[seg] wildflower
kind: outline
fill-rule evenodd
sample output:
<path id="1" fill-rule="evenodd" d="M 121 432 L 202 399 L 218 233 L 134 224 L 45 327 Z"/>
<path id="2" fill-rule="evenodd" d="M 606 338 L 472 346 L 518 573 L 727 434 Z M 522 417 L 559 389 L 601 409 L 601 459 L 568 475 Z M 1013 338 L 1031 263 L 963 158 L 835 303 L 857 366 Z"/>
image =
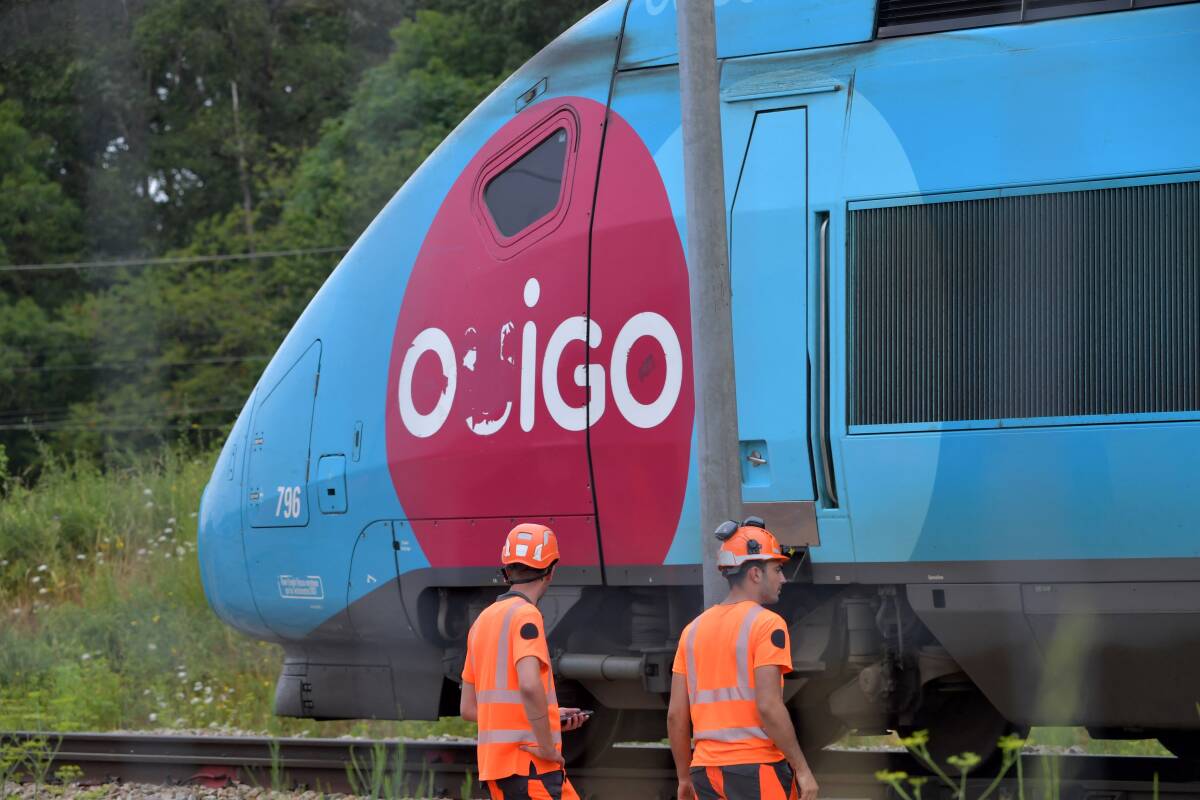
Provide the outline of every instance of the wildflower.
<path id="1" fill-rule="evenodd" d="M 156 651 L 157 647 L 156 643 L 150 642 L 152 643 L 148 643 L 147 647 L 149 651 Z"/>
<path id="2" fill-rule="evenodd" d="M 175 695 L 175 699 L 180 700 L 181 700 L 185 699 L 185 695 L 181 692 L 177 692 Z"/>
<path id="3" fill-rule="evenodd" d="M 165 553 L 164 556 L 167 560 L 168 559 L 172 558 L 172 555 L 169 553 Z"/>
<path id="4" fill-rule="evenodd" d="M 158 542 L 163 542 L 167 541 L 167 536 L 165 535 L 160 535 L 157 539 Z"/>
<path id="5" fill-rule="evenodd" d="M 168 528 L 164 528 L 164 534 L 169 534 L 173 533 L 173 528 L 171 527 L 166 527 Z"/>
<path id="6" fill-rule="evenodd" d="M 1000 749 L 1006 753 L 1019 751 L 1024 747 L 1026 740 L 1014 734 L 1010 734 L 1000 738 L 998 742 Z"/>
<path id="7" fill-rule="evenodd" d="M 900 739 L 900 744 L 906 748 L 911 749 L 926 745 L 929 741 L 929 732 L 926 730 L 919 730 L 914 732 L 909 736 Z"/>
<path id="8" fill-rule="evenodd" d="M 151 496 L 153 491 L 149 488 L 144 488 L 143 491 L 143 495 L 147 496 Z"/>
<path id="9" fill-rule="evenodd" d="M 156 722 L 158 718 L 158 717 L 157 713 L 151 712 L 148 716 L 148 720 L 151 722 Z"/>
<path id="10" fill-rule="evenodd" d="M 87 555 L 81 553 L 76 555 L 76 559 L 80 561 L 83 561 L 86 560 Z"/>
<path id="11" fill-rule="evenodd" d="M 80 655 L 81 660 L 85 661 L 90 660 L 92 654 L 84 652 L 81 656 Z"/>
<path id="12" fill-rule="evenodd" d="M 148 688 L 143 690 L 143 696 L 147 696 L 151 694 L 151 690 Z"/>
<path id="13" fill-rule="evenodd" d="M 213 698 L 210 694 L 210 696 L 205 697 L 204 702 L 206 704 L 210 704 L 213 702 Z"/>
<path id="14" fill-rule="evenodd" d="M 37 571 L 40 572 L 46 572 L 48 569 L 48 565 L 44 564 L 42 564 L 37 567 Z"/>
<path id="15" fill-rule="evenodd" d="M 947 762 L 959 770 L 960 772 L 965 773 L 981 763 L 981 757 L 973 752 L 966 752 L 959 755 L 947 757 Z"/>
<path id="16" fill-rule="evenodd" d="M 174 525 L 176 522 L 176 518 L 174 517 L 170 517 L 167 521 L 167 525 Z"/>
<path id="17" fill-rule="evenodd" d="M 201 698 L 197 697 L 192 697 L 188 703 L 194 705 L 199 703 Z"/>
<path id="18" fill-rule="evenodd" d="M 177 556 L 182 556 L 184 555 L 186 551 L 184 547 L 177 546 L 175 551 Z"/>
<path id="19" fill-rule="evenodd" d="M 147 552 L 148 551 L 144 548 L 140 548 L 135 552 L 139 556 L 145 556 Z"/>
<path id="20" fill-rule="evenodd" d="M 203 683 L 201 681 L 197 681 L 193 686 L 193 691 L 201 691 L 203 687 Z"/>
<path id="21" fill-rule="evenodd" d="M 43 595 L 48 593 L 48 589 L 45 587 L 43 587 L 39 589 L 38 593 Z"/>
<path id="22" fill-rule="evenodd" d="M 35 584 L 40 583 L 41 581 L 41 577 L 39 576 L 35 576 L 31 578 L 31 582 Z"/>
<path id="23" fill-rule="evenodd" d="M 6 559 L 0 559 L 0 567 L 7 566 L 9 565 L 9 561 Z"/>
<path id="24" fill-rule="evenodd" d="M 145 503 L 145 508 L 153 508 L 155 505 L 153 501 L 149 501 Z"/>

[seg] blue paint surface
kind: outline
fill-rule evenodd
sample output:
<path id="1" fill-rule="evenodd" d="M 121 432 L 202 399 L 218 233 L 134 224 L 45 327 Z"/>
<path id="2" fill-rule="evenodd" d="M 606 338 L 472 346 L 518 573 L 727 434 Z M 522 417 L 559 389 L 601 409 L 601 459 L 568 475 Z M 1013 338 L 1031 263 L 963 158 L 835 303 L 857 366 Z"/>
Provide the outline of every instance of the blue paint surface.
<path id="1" fill-rule="evenodd" d="M 1200 555 L 1194 520 L 1200 517 L 1200 426 L 1189 413 L 1162 418 L 1034 420 L 1000 428 L 849 430 L 846 418 L 846 212 L 850 203 L 894 204 L 945 193 L 995 191 L 1102 179 L 1116 181 L 1200 171 L 1200 4 L 869 42 L 873 2 L 731 0 L 719 4 L 727 204 L 734 233 L 733 269 L 746 260 L 770 265 L 770 292 L 754 281 L 742 287 L 735 338 L 744 437 L 769 444 L 772 479 L 746 495 L 786 488 L 787 499 L 810 498 L 813 485 L 796 443 L 815 423 L 800 367 L 814 352 L 815 213 L 829 214 L 831 448 L 841 507 L 819 509 L 822 545 L 811 553 L 816 562 L 978 561 L 982 559 L 1188 557 Z M 318 338 L 322 342 L 321 384 L 312 411 L 311 455 L 353 453 L 355 426 L 361 422 L 360 458 L 346 461 L 347 513 L 311 518 L 303 528 L 254 528 L 242 515 L 251 485 L 246 473 L 253 405 L 242 412 L 205 494 L 200 517 L 202 578 L 211 603 L 224 620 L 255 635 L 302 638 L 370 590 L 366 578 L 429 566 L 414 536 L 397 533 L 398 552 L 374 546 L 350 570 L 354 541 L 373 522 L 405 519 L 388 474 L 384 434 L 387 364 L 404 289 L 421 242 L 448 189 L 484 142 L 513 115 L 520 95 L 546 78 L 546 99 L 573 94 L 606 102 L 623 2 L 607 3 L 537 56 L 486 100 L 400 189 L 322 287 L 265 371 L 260 387 L 271 388 Z M 620 72 L 613 106 L 639 133 L 659 166 L 682 238 L 687 241 L 673 17 L 665 0 L 632 0 L 623 67 L 666 66 Z M 693 457 L 682 512 L 666 564 L 698 563 L 698 488 Z M 320 576 L 324 598 L 284 596 L 279 576 Z M 765 325 L 747 324 L 745 294 L 755 295 Z M 769 375 L 775 391 L 756 397 L 755 375 Z M 753 130 L 766 149 L 746 154 Z M 803 188 L 779 190 L 804 170 Z M 793 232 L 779 220 L 788 216 L 805 221 Z M 740 233 L 757 225 L 766 229 L 744 241 Z M 761 345 L 768 328 L 778 332 L 770 347 Z"/>

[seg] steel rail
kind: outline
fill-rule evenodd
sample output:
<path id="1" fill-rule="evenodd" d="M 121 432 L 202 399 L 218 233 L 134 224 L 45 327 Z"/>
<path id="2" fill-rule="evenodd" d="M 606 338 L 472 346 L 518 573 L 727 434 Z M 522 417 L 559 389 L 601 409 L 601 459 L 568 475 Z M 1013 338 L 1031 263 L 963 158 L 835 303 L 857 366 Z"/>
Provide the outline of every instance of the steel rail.
<path id="1" fill-rule="evenodd" d="M 369 792 L 386 771 L 400 797 L 482 797 L 474 772 L 474 743 L 467 741 L 324 739 L 174 735 L 0 732 L 0 746 L 45 739 L 44 757 L 51 760 L 49 775 L 63 765 L 77 765 L 85 783 L 133 782 L 161 785 L 192 785 L 221 786 L 237 782 L 267 787 L 306 788 L 334 792 Z M 1048 797 L 1047 787 L 1056 782 L 1059 800 L 1141 800 L 1200 797 L 1200 764 L 1164 757 L 1058 755 L 1049 756 L 1026 754 L 1022 758 L 1026 797 Z M 569 769 L 570 778 L 584 800 L 671 799 L 675 796 L 674 772 L 668 748 L 656 746 L 614 747 L 595 766 Z M 904 752 L 827 750 L 812 758 L 823 800 L 882 800 L 894 796 L 876 777 L 877 771 L 904 772 L 915 777 L 929 774 Z M 988 772 L 969 779 L 967 797 L 977 797 L 992 780 Z M 928 800 L 955 796 L 932 780 L 923 787 L 922 796 Z M 1003 780 L 995 797 L 1017 797 L 1015 771 Z"/>

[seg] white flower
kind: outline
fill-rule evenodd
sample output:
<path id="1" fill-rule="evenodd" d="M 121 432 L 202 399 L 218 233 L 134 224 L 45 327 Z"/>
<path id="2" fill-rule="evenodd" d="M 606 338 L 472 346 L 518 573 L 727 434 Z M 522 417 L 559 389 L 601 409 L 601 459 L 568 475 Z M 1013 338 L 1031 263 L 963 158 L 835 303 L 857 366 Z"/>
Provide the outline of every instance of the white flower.
<path id="1" fill-rule="evenodd" d="M 204 702 L 206 704 L 211 704 L 213 701 L 213 697 L 210 695 L 205 697 Z"/>
<path id="2" fill-rule="evenodd" d="M 198 681 L 193 684 L 193 691 L 201 691 L 203 687 L 203 682 Z"/>
<path id="3" fill-rule="evenodd" d="M 181 546 L 177 546 L 175 550 L 176 555 L 183 556 L 186 552 L 185 548 Z"/>
<path id="4" fill-rule="evenodd" d="M 163 535 L 160 535 L 157 539 L 158 542 L 163 542 L 167 541 L 167 536 Z"/>
<path id="5" fill-rule="evenodd" d="M 168 526 L 169 525 L 173 525 L 177 522 L 175 517 L 169 517 L 167 521 Z"/>
<path id="6" fill-rule="evenodd" d="M 76 559 L 80 561 L 86 560 L 87 556 L 81 553 L 76 555 Z"/>
<path id="7" fill-rule="evenodd" d="M 136 553 L 139 556 L 145 556 L 147 552 L 148 551 L 144 548 L 139 548 Z"/>
<path id="8" fill-rule="evenodd" d="M 169 534 L 173 533 L 174 528 L 170 527 L 166 527 L 163 532 L 165 533 L 163 534 Z"/>
<path id="9" fill-rule="evenodd" d="M 189 704 L 193 704 L 191 705 L 197 704 L 201 701 L 199 697 L 192 697 L 189 702 Z"/>
<path id="10" fill-rule="evenodd" d="M 143 690 L 143 696 L 147 696 L 151 694 L 151 690 L 148 688 Z"/>
<path id="11" fill-rule="evenodd" d="M 44 587 L 43 587 L 39 589 L 38 593 L 43 595 L 48 593 L 48 589 Z"/>
<path id="12" fill-rule="evenodd" d="M 189 518 L 197 518 L 198 514 L 198 512 L 191 512 L 189 516 L 191 517 Z"/>
<path id="13" fill-rule="evenodd" d="M 152 495 L 152 490 L 149 488 L 144 488 L 143 491 L 143 495 L 148 496 Z"/>
<path id="14" fill-rule="evenodd" d="M 111 541 L 111 537 L 105 536 L 107 537 L 103 537 L 102 541 L 105 543 L 110 543 Z"/>
<path id="15" fill-rule="evenodd" d="M 177 677 L 181 680 L 186 680 L 187 676 L 187 672 L 181 669 L 177 673 Z"/>
<path id="16" fill-rule="evenodd" d="M 37 567 L 37 571 L 40 572 L 46 572 L 48 569 L 48 565 L 44 564 L 42 564 Z"/>
<path id="17" fill-rule="evenodd" d="M 152 642 L 147 645 L 148 650 L 153 651 L 157 651 L 157 644 Z M 147 690 L 148 694 L 149 690 Z"/>
<path id="18" fill-rule="evenodd" d="M 148 715 L 148 720 L 151 722 L 156 722 L 158 718 L 158 717 L 157 713 L 153 713 L 153 712 Z"/>
<path id="19" fill-rule="evenodd" d="M 172 558 L 172 555 L 169 553 L 165 553 L 164 556 L 167 560 L 168 559 Z"/>
<path id="20" fill-rule="evenodd" d="M 145 503 L 145 508 L 153 508 L 155 505 L 153 501 L 149 501 Z"/>
<path id="21" fill-rule="evenodd" d="M 174 697 L 178 700 L 182 700 L 185 699 L 185 695 L 181 692 L 177 692 Z"/>
<path id="22" fill-rule="evenodd" d="M 0 559 L 0 567 L 7 566 L 9 565 L 9 561 L 6 559 Z"/>
<path id="23" fill-rule="evenodd" d="M 205 686 L 204 689 L 205 693 L 210 695 L 214 692 L 212 686 Z"/>
<path id="24" fill-rule="evenodd" d="M 35 584 L 40 583 L 41 581 L 41 577 L 39 576 L 35 576 L 31 578 L 31 582 Z"/>
<path id="25" fill-rule="evenodd" d="M 81 660 L 85 661 L 90 660 L 91 656 L 90 654 L 85 652 L 80 656 Z"/>

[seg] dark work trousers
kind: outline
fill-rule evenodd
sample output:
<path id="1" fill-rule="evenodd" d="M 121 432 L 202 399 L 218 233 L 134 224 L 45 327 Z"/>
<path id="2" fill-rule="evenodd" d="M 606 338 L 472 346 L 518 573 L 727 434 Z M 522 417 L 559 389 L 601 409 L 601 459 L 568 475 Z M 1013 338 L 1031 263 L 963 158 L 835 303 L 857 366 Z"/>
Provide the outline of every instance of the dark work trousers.
<path id="1" fill-rule="evenodd" d="M 580 800 L 562 770 L 538 775 L 531 763 L 529 776 L 512 776 L 498 780 L 490 780 L 486 782 L 490 793 L 491 800 Z"/>
<path id="2" fill-rule="evenodd" d="M 792 770 L 786 761 L 780 761 L 775 763 L 701 767 L 694 767 L 690 771 L 695 789 L 700 800 L 797 800 L 798 794 Z"/>

